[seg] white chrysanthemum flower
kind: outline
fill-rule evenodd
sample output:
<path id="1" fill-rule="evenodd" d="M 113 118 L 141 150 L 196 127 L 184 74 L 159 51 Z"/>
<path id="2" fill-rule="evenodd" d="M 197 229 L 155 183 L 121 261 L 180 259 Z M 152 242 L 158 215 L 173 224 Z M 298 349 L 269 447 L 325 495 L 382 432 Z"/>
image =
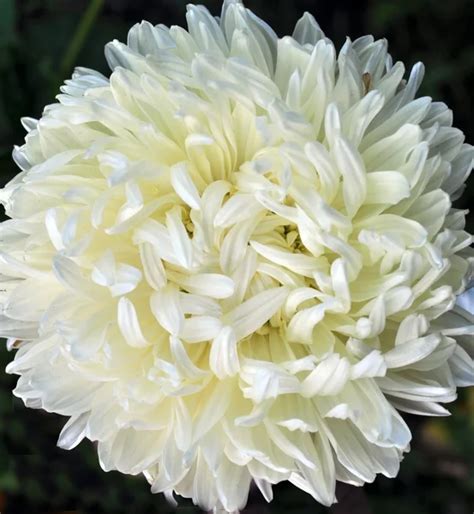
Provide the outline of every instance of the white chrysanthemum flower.
<path id="1" fill-rule="evenodd" d="M 97 442 L 102 469 L 145 475 L 156 492 L 186 496 L 205 509 L 239 510 L 245 505 L 252 480 L 270 501 L 273 484 L 288 480 L 327 506 L 335 501 L 335 480 L 361 485 L 379 474 L 395 477 L 411 434 L 397 410 L 431 416 L 448 413 L 439 403 L 454 401 L 457 387 L 472 384 L 472 319 L 454 300 L 465 289 L 470 270 L 470 235 L 464 231 L 465 211 L 452 208 L 472 167 L 473 150 L 452 125 L 452 114 L 444 104 L 415 96 L 424 72 L 419 63 L 405 82 L 403 63 L 392 63 L 385 41 L 367 36 L 345 44 L 338 54 L 310 14 L 304 14 L 291 37 L 281 38 L 238 1 L 227 0 L 219 20 L 201 6 L 188 6 L 188 30 L 143 22 L 130 30 L 127 45 L 114 41 L 105 47 L 111 78 L 79 68 L 40 120 L 25 119 L 26 143 L 13 152 L 22 172 L 0 192 L 9 220 L 1 224 L 1 332 L 18 351 L 7 371 L 21 375 L 14 393 L 30 406 L 71 417 L 58 439 L 61 447 L 72 448 L 84 438 Z"/>

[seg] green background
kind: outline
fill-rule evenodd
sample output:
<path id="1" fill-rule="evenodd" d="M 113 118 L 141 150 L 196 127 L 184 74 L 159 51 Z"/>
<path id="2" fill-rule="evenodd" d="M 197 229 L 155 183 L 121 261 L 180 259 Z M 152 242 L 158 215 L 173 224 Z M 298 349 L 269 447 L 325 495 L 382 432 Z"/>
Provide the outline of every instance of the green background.
<path id="1" fill-rule="evenodd" d="M 103 52 L 104 43 L 115 38 L 124 41 L 129 27 L 144 18 L 154 23 L 184 24 L 185 2 L 169 0 L 0 0 L 0 183 L 4 183 L 17 172 L 11 160 L 13 144 L 21 144 L 24 136 L 19 120 L 23 116 L 40 117 L 43 106 L 52 102 L 61 82 L 70 75 L 74 65 L 91 67 L 107 73 Z M 326 34 L 340 45 L 348 34 L 352 39 L 367 33 L 388 38 L 394 60 L 402 60 L 409 66 L 420 60 L 425 63 L 427 71 L 421 93 L 446 102 L 453 109 L 455 124 L 465 132 L 468 141 L 474 142 L 473 94 L 474 72 L 474 44 L 471 32 L 474 28 L 474 0 L 368 0 L 364 1 L 248 0 L 245 4 L 272 25 L 280 36 L 289 33 L 298 18 L 306 9 L 315 15 Z M 16 379 L 0 371 L 0 512 L 13 514 L 70 512 L 127 514 L 166 513 L 172 511 L 160 496 L 151 495 L 144 479 L 101 472 L 92 443 L 84 443 L 70 453 L 57 449 L 55 443 L 64 419 L 25 408 L 10 395 Z M 330 510 L 318 506 L 310 497 L 285 484 L 275 487 L 275 501 L 268 507 L 257 494 L 252 494 L 246 513 L 264 513 L 415 514 L 471 514 L 474 508 L 474 395 L 472 390 L 463 392 L 452 408 L 453 417 L 433 420 L 406 418 L 414 431 L 413 451 L 405 458 L 399 478 L 392 480 L 380 478 L 363 490 L 346 488 L 339 491 L 340 504 Z M 472 180 L 459 206 L 468 207 L 473 202 Z M 13 356 L 0 347 L 0 366 L 1 370 Z M 181 502 L 177 512 L 197 512 L 189 502 Z M 213 13 L 218 14 L 221 2 L 203 0 Z M 467 223 L 473 232 L 472 215 Z"/>

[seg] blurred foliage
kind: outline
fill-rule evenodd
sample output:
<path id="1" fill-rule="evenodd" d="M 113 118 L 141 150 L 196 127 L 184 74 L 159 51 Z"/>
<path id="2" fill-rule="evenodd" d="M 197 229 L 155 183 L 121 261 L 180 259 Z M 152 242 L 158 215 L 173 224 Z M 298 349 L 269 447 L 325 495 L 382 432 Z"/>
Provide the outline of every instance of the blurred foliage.
<path id="1" fill-rule="evenodd" d="M 184 23 L 185 1 L 181 0 L 0 0 L 0 170 L 2 184 L 18 172 L 11 161 L 11 147 L 22 142 L 24 134 L 18 119 L 23 116 L 40 117 L 43 106 L 52 102 L 60 84 L 71 72 L 73 63 L 107 72 L 103 52 L 104 43 L 115 38 L 125 40 L 128 27 L 144 18 L 156 23 L 179 24 Z M 394 60 L 403 60 L 409 67 L 419 60 L 426 64 L 427 72 L 421 93 L 446 102 L 455 112 L 455 124 L 466 133 L 468 140 L 474 141 L 473 99 L 472 88 L 474 81 L 474 42 L 471 35 L 474 19 L 474 2 L 470 0 L 367 0 L 361 1 L 341 0 L 247 0 L 247 5 L 264 18 L 282 35 L 288 32 L 305 9 L 313 13 L 330 38 L 341 44 L 347 33 L 352 39 L 367 33 L 388 38 Z M 72 452 L 64 452 L 55 447 L 64 418 L 26 409 L 11 396 L 16 378 L 0 373 L 0 512 L 12 514 L 55 512 L 165 514 L 173 511 L 160 496 L 151 495 L 145 481 L 138 477 L 125 477 L 117 473 L 104 473 L 100 470 L 94 446 L 85 442 Z M 453 417 L 434 420 L 408 419 L 414 431 L 413 449 L 403 462 L 400 475 L 396 480 L 380 478 L 366 489 L 373 513 L 468 514 L 474 510 L 474 393 L 464 391 L 453 409 Z M 303 493 L 286 484 L 275 487 L 275 502 L 265 507 L 257 494 L 250 502 L 248 512 L 301 514 L 310 511 L 315 514 L 328 512 Z M 215 14 L 220 10 L 220 0 L 203 0 Z M 11 356 L 1 347 L 0 366 L 3 370 Z M 473 198 L 472 185 L 462 200 L 462 206 L 469 206 Z M 181 502 L 178 512 L 197 512 L 188 502 Z M 336 507 L 332 512 L 347 512 Z M 353 514 L 359 511 L 347 509 Z"/>

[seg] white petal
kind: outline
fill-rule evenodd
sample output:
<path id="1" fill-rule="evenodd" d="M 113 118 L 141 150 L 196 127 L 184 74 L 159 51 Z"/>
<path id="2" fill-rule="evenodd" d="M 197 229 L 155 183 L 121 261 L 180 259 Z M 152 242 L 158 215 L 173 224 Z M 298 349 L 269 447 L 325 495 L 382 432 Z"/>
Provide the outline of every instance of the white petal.
<path id="1" fill-rule="evenodd" d="M 150 306 L 153 314 L 162 327 L 172 335 L 178 335 L 184 322 L 184 314 L 180 304 L 178 291 L 175 286 L 170 285 L 157 291 L 151 296 L 150 302 Z"/>
<path id="2" fill-rule="evenodd" d="M 274 263 L 306 276 L 312 276 L 312 273 L 320 268 L 318 260 L 314 257 L 303 254 L 293 253 L 292 252 L 276 246 L 263 244 L 257 241 L 251 241 L 251 245 L 257 253 Z"/>
<path id="3" fill-rule="evenodd" d="M 162 262 L 153 244 L 145 242 L 139 245 L 140 256 L 146 281 L 153 289 L 158 290 L 166 286 L 167 282 L 166 272 Z"/>
<path id="4" fill-rule="evenodd" d="M 48 281 L 44 281 L 31 278 L 24 280 L 16 281 L 12 284 L 14 288 L 10 293 L 6 301 L 2 307 L 2 313 L 9 318 L 32 322 L 39 322 L 47 308 L 55 298 L 61 291 L 61 286 Z M 4 281 L 1 286 L 5 287 Z"/>
<path id="5" fill-rule="evenodd" d="M 335 146 L 333 152 L 333 157 L 343 178 L 343 190 L 344 202 L 349 216 L 353 217 L 356 213 L 366 198 L 367 188 L 367 179 L 364 164 L 357 150 L 353 148 L 349 142 L 341 137 L 335 139 Z"/>
<path id="6" fill-rule="evenodd" d="M 305 12 L 303 16 L 299 19 L 295 27 L 293 34 L 293 38 L 297 41 L 302 45 L 307 44 L 315 45 L 318 41 L 324 37 L 324 34 L 320 27 L 314 18 L 309 12 Z"/>
<path id="7" fill-rule="evenodd" d="M 460 387 L 466 387 L 474 385 L 474 361 L 469 355 L 461 346 L 457 345 L 454 352 L 449 361 L 449 364 L 452 370 L 456 385 Z"/>
<path id="8" fill-rule="evenodd" d="M 102 296 L 102 292 L 100 288 L 92 283 L 85 275 L 80 267 L 71 259 L 69 259 L 59 254 L 53 259 L 53 272 L 59 281 L 74 294 L 78 294 L 84 296 L 94 299 L 100 298 Z"/>
<path id="9" fill-rule="evenodd" d="M 152 219 L 149 219 L 134 231 L 133 240 L 134 244 L 148 243 L 152 245 L 155 252 L 160 258 L 166 261 L 177 265 L 181 264 L 176 255 L 174 247 L 171 240 L 170 234 L 164 225 Z"/>
<path id="10" fill-rule="evenodd" d="M 251 218 L 233 226 L 226 235 L 221 246 L 220 259 L 220 264 L 223 271 L 228 275 L 232 274 L 245 257 L 249 240 L 253 231 L 258 223 L 258 219 Z"/>
<path id="11" fill-rule="evenodd" d="M 89 417 L 89 411 L 78 416 L 72 416 L 64 426 L 61 432 L 57 443 L 58 447 L 66 450 L 70 450 L 76 447 L 85 437 L 85 430 Z"/>
<path id="12" fill-rule="evenodd" d="M 269 482 L 263 479 L 254 477 L 254 481 L 256 486 L 257 486 L 265 500 L 269 503 L 273 500 L 273 495 L 272 484 Z"/>
<path id="13" fill-rule="evenodd" d="M 209 316 L 193 316 L 184 320 L 182 328 L 179 334 L 181 338 L 190 343 L 194 343 L 213 340 L 218 335 L 222 327 L 222 323 L 219 319 Z"/>
<path id="14" fill-rule="evenodd" d="M 229 199 L 218 212 L 214 220 L 214 224 L 215 226 L 224 228 L 243 221 L 254 216 L 260 212 L 263 208 L 255 199 L 253 195 L 249 194 L 236 194 Z"/>
<path id="15" fill-rule="evenodd" d="M 184 346 L 179 338 L 171 336 L 170 339 L 170 345 L 171 351 L 175 361 L 177 368 L 182 371 L 185 376 L 191 379 L 202 378 L 203 376 L 207 376 L 207 372 L 197 367 L 190 358 L 185 349 Z"/>
<path id="16" fill-rule="evenodd" d="M 383 357 L 377 349 L 371 352 L 356 364 L 352 366 L 351 373 L 351 379 L 355 379 L 364 377 L 370 377 L 385 376 L 387 370 L 387 366 Z"/>
<path id="17" fill-rule="evenodd" d="M 265 421 L 265 427 L 270 438 L 279 449 L 289 456 L 307 466 L 313 469 L 316 467 L 310 456 L 304 454 L 304 448 L 298 448 L 295 443 L 290 440 L 291 434 L 285 435 L 283 431 L 274 424 L 269 421 Z"/>
<path id="18" fill-rule="evenodd" d="M 225 275 L 212 273 L 202 273 L 197 275 L 180 276 L 177 280 L 178 283 L 189 292 L 199 295 L 206 296 L 212 298 L 221 299 L 230 297 L 234 293 L 235 285 L 234 281 Z"/>
<path id="19" fill-rule="evenodd" d="M 166 221 L 172 246 L 176 255 L 177 259 L 182 266 L 187 269 L 191 268 L 193 259 L 193 249 L 192 244 L 181 218 L 181 212 L 179 208 L 176 208 L 166 213 Z"/>
<path id="20" fill-rule="evenodd" d="M 196 419 L 193 434 L 193 443 L 197 442 L 219 422 L 224 416 L 230 403 L 232 396 L 231 388 L 233 387 L 231 381 L 227 380 L 222 381 L 218 381 L 205 402 Z"/>
<path id="21" fill-rule="evenodd" d="M 251 477 L 246 467 L 238 466 L 232 463 L 227 459 L 223 459 L 223 463 L 220 466 L 216 481 L 219 498 L 227 513 L 238 512 L 246 506 L 251 481 Z"/>
<path id="22" fill-rule="evenodd" d="M 428 357 L 436 348 L 439 344 L 441 339 L 440 339 L 439 335 L 431 334 L 430 335 L 400 344 L 383 355 L 388 368 L 399 368 L 412 364 Z"/>
<path id="23" fill-rule="evenodd" d="M 328 358 L 321 362 L 304 380 L 301 387 L 301 394 L 306 397 L 311 397 L 317 395 L 321 396 L 338 394 L 344 386 L 348 380 L 350 375 L 350 362 L 344 357 L 341 358 L 338 354 L 333 354 Z"/>
<path id="24" fill-rule="evenodd" d="M 138 348 L 149 346 L 150 344 L 145 338 L 142 332 L 139 322 L 136 310 L 132 302 L 127 297 L 122 297 L 118 303 L 117 319 L 119 328 L 126 341 L 130 346 Z"/>
<path id="25" fill-rule="evenodd" d="M 233 376 L 239 371 L 240 367 L 239 359 L 237 351 L 237 339 L 232 327 L 226 326 L 221 329 L 219 333 L 215 338 L 212 343 L 209 360 L 209 364 L 214 373 L 222 380 L 228 376 Z"/>
<path id="26" fill-rule="evenodd" d="M 289 341 L 305 343 L 311 343 L 313 331 L 315 327 L 324 317 L 326 311 L 338 306 L 339 304 L 335 299 L 329 299 L 325 302 L 309 308 L 303 309 L 295 314 L 290 321 L 287 328 L 287 336 Z"/>
<path id="27" fill-rule="evenodd" d="M 380 171 L 367 174 L 367 194 L 365 202 L 371 204 L 385 204 L 394 205 L 410 195 L 410 189 L 408 181 L 401 173 L 393 171 Z"/>
<path id="28" fill-rule="evenodd" d="M 197 189 L 188 172 L 184 163 L 180 163 L 172 167 L 170 172 L 171 176 L 171 183 L 178 196 L 188 205 L 193 209 L 199 210 L 201 206 L 201 200 Z"/>
<path id="29" fill-rule="evenodd" d="M 234 329 L 238 340 L 242 339 L 255 332 L 273 316 L 283 304 L 288 294 L 288 290 L 285 286 L 266 290 L 254 296 L 226 314 L 225 319 L 229 321 Z"/>

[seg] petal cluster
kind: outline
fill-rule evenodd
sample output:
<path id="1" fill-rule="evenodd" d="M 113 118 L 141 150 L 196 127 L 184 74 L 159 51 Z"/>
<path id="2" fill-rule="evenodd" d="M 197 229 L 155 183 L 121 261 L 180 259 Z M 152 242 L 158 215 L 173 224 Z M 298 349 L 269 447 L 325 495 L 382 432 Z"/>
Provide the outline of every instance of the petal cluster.
<path id="1" fill-rule="evenodd" d="M 29 406 L 69 416 L 58 443 L 69 450 L 85 438 L 96 442 L 102 468 L 146 476 L 155 492 L 188 497 L 203 508 L 232 512 L 244 508 L 252 481 L 270 502 L 273 484 L 287 480 L 327 506 L 335 501 L 335 480 L 358 485 L 373 481 L 377 474 L 394 477 L 412 436 L 398 411 L 427 415 L 447 415 L 441 404 L 455 399 L 456 387 L 472 384 L 473 318 L 454 302 L 471 278 L 471 235 L 464 230 L 466 212 L 452 207 L 472 167 L 474 151 L 452 125 L 452 112 L 443 104 L 417 95 L 424 69 L 416 64 L 406 81 L 403 63 L 393 63 L 385 41 L 366 36 L 346 43 L 338 53 L 309 13 L 297 23 L 293 35 L 279 39 L 270 27 L 237 1 L 225 0 L 221 17 L 216 19 L 202 6 L 188 6 L 188 30 L 143 22 L 131 28 L 126 45 L 113 40 L 105 49 L 111 78 L 79 67 L 38 121 L 25 118 L 26 142 L 12 154 L 21 171 L 0 193 L 9 220 L 1 223 L 0 281 L 0 332 L 18 351 L 6 370 L 20 376 L 14 393 Z"/>

